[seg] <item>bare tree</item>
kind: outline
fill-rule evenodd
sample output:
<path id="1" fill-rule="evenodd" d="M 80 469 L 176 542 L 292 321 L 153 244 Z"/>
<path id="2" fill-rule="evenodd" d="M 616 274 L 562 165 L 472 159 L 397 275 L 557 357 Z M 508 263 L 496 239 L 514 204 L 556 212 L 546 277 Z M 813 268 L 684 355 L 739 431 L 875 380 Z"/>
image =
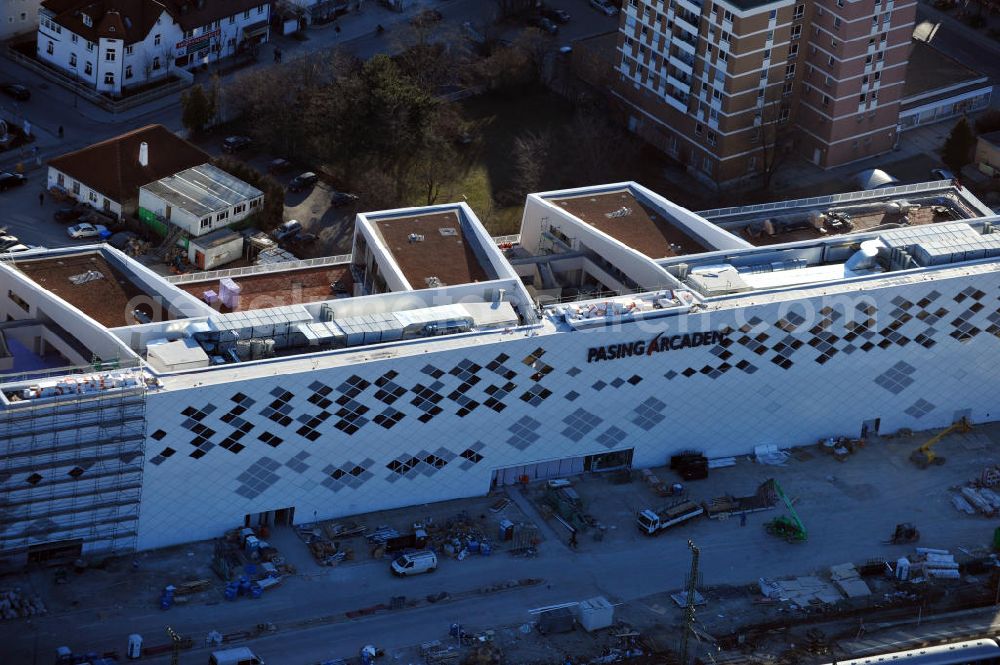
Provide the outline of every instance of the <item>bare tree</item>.
<path id="1" fill-rule="evenodd" d="M 511 190 L 506 198 L 516 201 L 522 200 L 527 193 L 539 190 L 546 170 L 550 151 L 552 144 L 552 134 L 546 131 L 544 132 L 529 132 L 517 137 L 514 141 L 513 149 L 514 175 Z"/>
<path id="2" fill-rule="evenodd" d="M 782 98 L 779 86 L 772 87 L 775 92 L 769 94 L 759 102 L 757 112 L 754 119 L 755 131 L 753 136 L 756 146 L 762 189 L 770 189 L 774 176 L 786 162 L 792 151 L 795 140 L 795 133 L 789 126 L 789 106 Z"/>

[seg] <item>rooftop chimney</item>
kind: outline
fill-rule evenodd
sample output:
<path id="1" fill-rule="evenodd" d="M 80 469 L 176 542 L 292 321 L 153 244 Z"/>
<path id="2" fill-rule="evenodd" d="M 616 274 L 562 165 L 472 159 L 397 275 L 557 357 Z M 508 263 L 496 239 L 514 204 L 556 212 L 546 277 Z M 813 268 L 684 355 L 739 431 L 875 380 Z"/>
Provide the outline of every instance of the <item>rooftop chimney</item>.
<path id="1" fill-rule="evenodd" d="M 149 161 L 148 146 L 148 142 L 141 142 L 139 148 L 139 162 L 140 166 L 144 167 L 148 166 Z"/>

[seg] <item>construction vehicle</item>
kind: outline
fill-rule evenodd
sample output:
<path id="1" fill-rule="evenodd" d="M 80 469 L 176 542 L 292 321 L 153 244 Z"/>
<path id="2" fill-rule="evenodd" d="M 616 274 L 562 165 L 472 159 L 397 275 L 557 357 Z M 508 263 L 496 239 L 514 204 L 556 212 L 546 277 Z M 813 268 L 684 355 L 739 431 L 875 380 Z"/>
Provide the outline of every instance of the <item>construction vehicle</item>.
<path id="1" fill-rule="evenodd" d="M 910 455 L 910 460 L 920 468 L 925 470 L 928 466 L 935 465 L 940 465 L 945 462 L 945 458 L 936 454 L 932 448 L 944 438 L 953 433 L 968 433 L 972 428 L 967 418 L 963 417 L 928 440 Z"/>
<path id="2" fill-rule="evenodd" d="M 704 508 L 693 501 L 685 500 L 670 505 L 659 510 L 645 509 L 639 512 L 636 520 L 639 530 L 648 535 L 652 536 L 667 528 L 684 522 L 704 514 Z"/>
<path id="3" fill-rule="evenodd" d="M 889 544 L 906 544 L 919 542 L 920 534 L 913 523 L 901 523 L 896 525 L 895 530 L 891 537 Z"/>
<path id="4" fill-rule="evenodd" d="M 807 532 L 791 502 L 777 481 L 773 481 L 773 488 L 776 495 L 784 504 L 789 515 L 782 515 L 766 523 L 765 528 L 769 534 L 784 538 L 789 542 L 803 542 L 807 540 Z"/>

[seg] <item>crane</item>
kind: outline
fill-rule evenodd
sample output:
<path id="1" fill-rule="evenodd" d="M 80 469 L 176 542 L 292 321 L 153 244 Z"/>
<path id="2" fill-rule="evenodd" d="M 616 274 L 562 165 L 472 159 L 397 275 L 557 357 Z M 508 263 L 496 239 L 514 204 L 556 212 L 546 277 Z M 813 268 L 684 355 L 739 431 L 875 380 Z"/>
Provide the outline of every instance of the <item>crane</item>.
<path id="1" fill-rule="evenodd" d="M 789 514 L 780 516 L 766 523 L 765 527 L 768 533 L 776 536 L 783 537 L 789 542 L 803 542 L 807 540 L 807 532 L 803 524 L 789 499 L 782 489 L 779 483 L 775 480 L 773 484 L 774 491 L 784 504 Z"/>
<path id="2" fill-rule="evenodd" d="M 931 465 L 939 465 L 945 463 L 945 458 L 937 455 L 932 448 L 950 433 L 967 433 L 972 429 L 967 417 L 963 417 L 928 440 L 910 455 L 910 460 L 920 468 L 925 469 Z"/>
<path id="3" fill-rule="evenodd" d="M 688 657 L 689 639 L 694 630 L 696 614 L 696 589 L 700 551 L 693 541 L 689 539 L 687 544 L 691 552 L 691 564 L 690 575 L 686 587 L 685 593 L 686 606 L 685 610 L 686 618 L 682 636 L 680 665 L 688 665 Z"/>

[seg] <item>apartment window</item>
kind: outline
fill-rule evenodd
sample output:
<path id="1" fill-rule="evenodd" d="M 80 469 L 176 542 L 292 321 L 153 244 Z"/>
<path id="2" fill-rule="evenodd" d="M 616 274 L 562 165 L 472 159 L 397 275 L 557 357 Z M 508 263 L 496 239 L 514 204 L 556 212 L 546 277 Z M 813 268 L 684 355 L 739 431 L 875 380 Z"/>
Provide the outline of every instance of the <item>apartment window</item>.
<path id="1" fill-rule="evenodd" d="M 257 7 L 257 14 L 259 15 L 264 13 L 266 5 L 262 4 Z"/>
<path id="2" fill-rule="evenodd" d="M 127 45 L 124 50 L 125 56 L 129 56 L 133 55 L 134 49 L 133 45 Z"/>
<path id="3" fill-rule="evenodd" d="M 713 89 L 712 91 L 712 95 L 713 99 L 720 100 L 720 102 L 722 98 L 722 94 L 721 91 L 717 89 Z"/>
<path id="4" fill-rule="evenodd" d="M 880 79 L 881 72 L 877 71 L 874 74 L 873 79 L 874 77 L 874 81 L 879 81 Z"/>
<path id="5" fill-rule="evenodd" d="M 840 29 L 842 23 L 841 18 L 837 17 L 836 17 L 834 21 L 834 28 L 838 30 Z"/>
<path id="6" fill-rule="evenodd" d="M 776 19 L 777 14 L 777 10 L 771 10 L 769 15 L 769 19 L 773 20 Z"/>
<path id="7" fill-rule="evenodd" d="M 236 19 L 235 15 L 231 16 L 228 19 L 229 24 L 231 24 L 235 23 Z"/>
<path id="8" fill-rule="evenodd" d="M 715 132 L 708 132 L 707 137 L 707 141 L 709 145 L 713 147 L 717 145 L 717 137 Z"/>
<path id="9" fill-rule="evenodd" d="M 860 94 L 859 99 L 859 104 L 864 104 L 866 100 L 866 95 L 864 92 Z"/>
<path id="10" fill-rule="evenodd" d="M 212 223 L 212 220 L 210 216 L 200 220 L 200 228 L 203 229 L 210 227 Z"/>
<path id="11" fill-rule="evenodd" d="M 881 62 L 884 58 L 884 51 L 880 51 L 876 53 L 876 60 Z"/>
<path id="12" fill-rule="evenodd" d="M 793 87 L 793 82 L 786 82 L 783 86 L 782 94 L 784 96 L 791 95 Z"/>
<path id="13" fill-rule="evenodd" d="M 793 18 L 798 19 L 803 18 L 804 14 L 804 4 L 800 4 L 795 6 Z"/>
<path id="14" fill-rule="evenodd" d="M 823 8 L 821 7 L 817 7 L 817 15 L 820 17 L 824 16 L 825 12 Z"/>
<path id="15" fill-rule="evenodd" d="M 255 199 L 250 202 L 250 208 L 252 208 L 256 207 L 260 204 L 261 200 L 262 199 Z"/>
<path id="16" fill-rule="evenodd" d="M 54 44 L 52 41 L 48 41 L 46 51 L 48 55 L 53 55 L 54 53 Z"/>
<path id="17" fill-rule="evenodd" d="M 837 6 L 841 8 L 845 7 L 844 6 L 844 0 L 837 0 Z"/>
<path id="18" fill-rule="evenodd" d="M 243 18 L 245 19 L 249 19 L 250 15 L 250 11 L 248 10 L 247 10 L 243 12 Z"/>
<path id="19" fill-rule="evenodd" d="M 801 37 L 802 29 L 802 25 L 793 25 L 791 32 L 791 39 L 796 40 Z"/>
<path id="20" fill-rule="evenodd" d="M 116 61 L 116 49 L 108 49 L 105 54 L 105 58 L 106 62 L 112 62 Z"/>
<path id="21" fill-rule="evenodd" d="M 98 200 L 97 193 L 92 190 L 88 192 L 88 200 L 92 203 L 96 203 Z"/>
<path id="22" fill-rule="evenodd" d="M 795 63 L 791 63 L 786 66 L 786 71 L 785 75 L 786 79 L 794 76 L 795 72 Z"/>
<path id="23" fill-rule="evenodd" d="M 724 14 L 724 20 L 727 21 L 732 22 L 734 18 L 734 16 L 731 11 L 725 9 Z"/>
<path id="24" fill-rule="evenodd" d="M 833 65 L 834 67 L 834 60 L 835 62 L 834 55 L 833 57 L 832 55 L 828 57 L 828 66 L 832 67 Z"/>
<path id="25" fill-rule="evenodd" d="M 221 21 L 217 20 L 213 22 L 212 27 L 214 29 L 219 29 L 220 27 L 220 22 Z"/>
<path id="26" fill-rule="evenodd" d="M 85 75 L 90 75 L 93 73 L 93 69 L 92 64 L 89 60 L 85 64 L 84 71 Z"/>
<path id="27" fill-rule="evenodd" d="M 718 55 L 718 60 L 724 62 L 728 62 L 728 53 L 724 51 L 720 51 Z"/>
<path id="28" fill-rule="evenodd" d="M 82 14 L 81 16 L 83 24 L 88 27 L 92 27 L 93 24 L 90 16 L 86 14 Z"/>
<path id="29" fill-rule="evenodd" d="M 106 72 L 104 76 L 104 83 L 107 85 L 114 85 L 115 82 L 114 73 L 110 72 Z"/>
<path id="30" fill-rule="evenodd" d="M 159 34 L 155 34 L 154 37 L 154 46 L 159 46 L 161 43 L 161 35 Z"/>
<path id="31" fill-rule="evenodd" d="M 132 65 L 126 65 L 124 75 L 125 79 L 131 79 L 133 76 L 133 69 Z"/>
<path id="32" fill-rule="evenodd" d="M 767 71 L 765 70 L 761 72 L 760 81 L 761 83 L 765 83 L 767 79 Z"/>
<path id="33" fill-rule="evenodd" d="M 190 38 L 194 36 L 194 31 L 195 30 L 192 29 L 184 31 L 184 38 L 186 39 Z"/>
<path id="34" fill-rule="evenodd" d="M 70 68 L 75 68 L 77 65 L 77 55 L 74 53 L 70 55 L 69 64 Z"/>
<path id="35" fill-rule="evenodd" d="M 790 111 L 790 107 L 783 105 L 779 112 L 779 122 L 782 123 L 787 121 L 789 117 Z"/>
<path id="36" fill-rule="evenodd" d="M 790 59 L 794 59 L 797 55 L 799 48 L 799 44 L 792 44 L 789 46 L 788 57 Z"/>
<path id="37" fill-rule="evenodd" d="M 705 155 L 702 162 L 702 170 L 707 174 L 712 174 L 712 165 L 711 156 Z"/>
<path id="38" fill-rule="evenodd" d="M 770 49 L 765 49 L 763 53 L 763 59 L 765 60 L 769 60 L 771 56 L 771 52 Z"/>
<path id="39" fill-rule="evenodd" d="M 877 26 L 878 24 L 878 16 L 876 15 L 872 17 L 872 22 L 873 26 Z"/>
<path id="40" fill-rule="evenodd" d="M 80 183 L 77 181 L 73 181 L 72 184 L 71 188 L 72 192 L 76 195 L 80 195 L 81 188 Z"/>
<path id="41" fill-rule="evenodd" d="M 871 64 L 873 60 L 873 56 L 870 54 L 869 53 L 866 57 L 866 61 L 865 59 L 866 64 Z"/>
<path id="42" fill-rule="evenodd" d="M 71 37 L 71 42 L 74 44 L 78 43 L 79 37 L 78 39 L 78 35 L 74 34 L 72 34 Z"/>
<path id="43" fill-rule="evenodd" d="M 87 48 L 88 52 L 92 52 L 94 49 L 94 43 L 88 41 L 87 44 Z"/>
<path id="44" fill-rule="evenodd" d="M 152 63 L 151 67 L 153 71 L 159 70 L 161 66 L 160 60 L 160 56 L 155 56 L 152 61 Z"/>
<path id="45" fill-rule="evenodd" d="M 880 41 L 883 42 L 887 41 L 887 32 L 884 32 L 881 34 Z"/>
<path id="46" fill-rule="evenodd" d="M 830 85 L 831 87 L 834 81 L 833 79 L 830 75 L 826 75 L 825 80 L 825 85 L 829 87 Z"/>
<path id="47" fill-rule="evenodd" d="M 827 95 L 823 95 L 822 104 L 824 107 L 828 107 L 830 103 L 830 97 Z"/>
<path id="48" fill-rule="evenodd" d="M 228 216 L 228 211 L 223 212 L 219 213 L 216 216 L 216 222 L 221 221 L 227 218 Z"/>
<path id="49" fill-rule="evenodd" d="M 695 132 L 696 136 L 702 136 L 704 129 L 702 124 L 698 123 L 699 124 L 696 124 Z"/>

